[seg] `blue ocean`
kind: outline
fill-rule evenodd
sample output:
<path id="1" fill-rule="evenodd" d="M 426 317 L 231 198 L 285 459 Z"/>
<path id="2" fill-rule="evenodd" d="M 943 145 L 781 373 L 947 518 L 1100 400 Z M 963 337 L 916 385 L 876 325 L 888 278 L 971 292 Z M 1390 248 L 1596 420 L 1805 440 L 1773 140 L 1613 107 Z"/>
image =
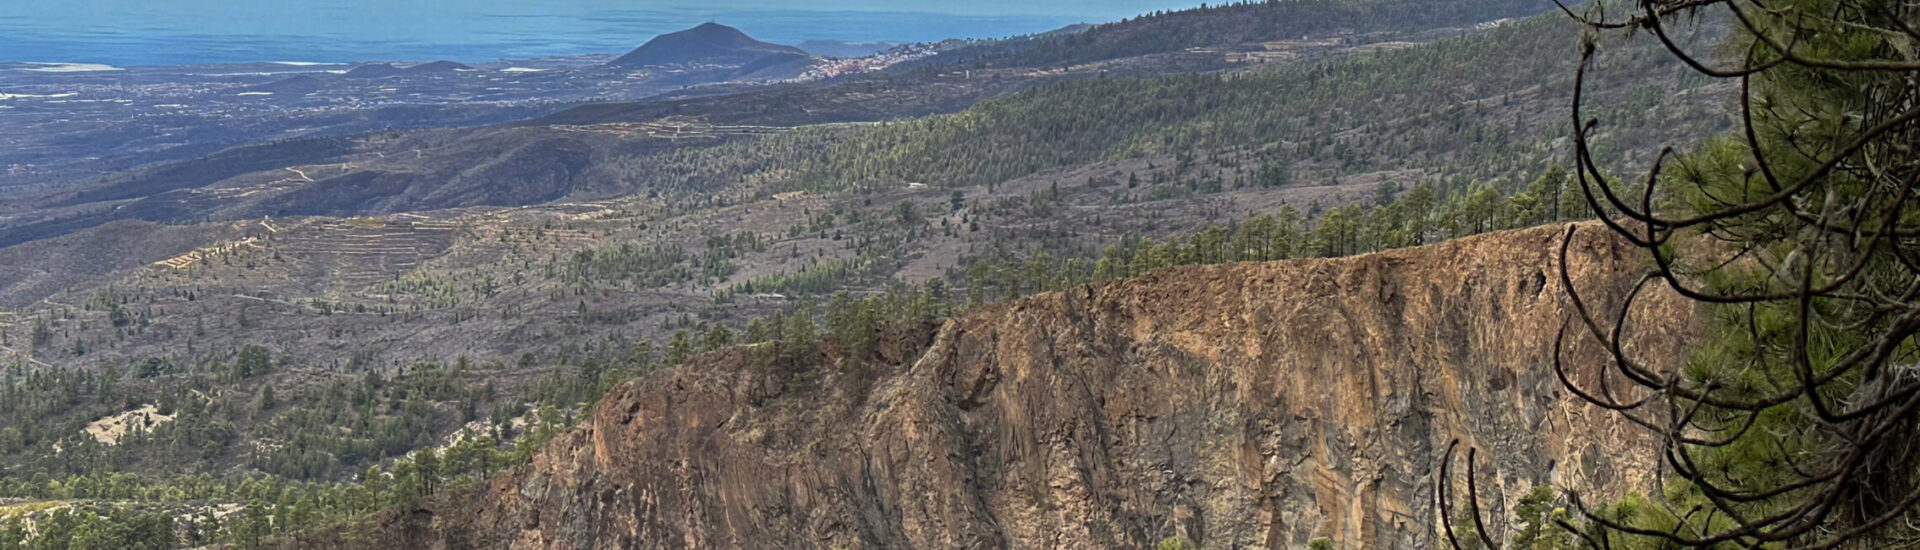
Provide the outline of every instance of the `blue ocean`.
<path id="1" fill-rule="evenodd" d="M 790 44 L 808 40 L 846 40 L 931 41 L 949 38 L 990 38 L 1041 32 L 1076 23 L 1106 21 L 1192 4 L 1166 0 L 838 0 L 824 1 L 732 0 L 0 0 L 0 62 L 90 63 L 119 66 L 180 65 L 269 61 L 315 62 L 451 60 L 471 63 L 555 56 L 622 53 L 659 34 L 713 21 L 734 26 L 760 39 Z"/>

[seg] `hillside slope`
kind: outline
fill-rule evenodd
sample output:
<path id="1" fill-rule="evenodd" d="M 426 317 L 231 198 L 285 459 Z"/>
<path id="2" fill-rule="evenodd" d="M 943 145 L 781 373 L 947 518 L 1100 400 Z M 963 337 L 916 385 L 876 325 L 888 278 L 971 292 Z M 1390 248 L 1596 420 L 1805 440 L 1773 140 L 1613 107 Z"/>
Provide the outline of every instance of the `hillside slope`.
<path id="1" fill-rule="evenodd" d="M 953 65 L 977 68 L 1017 66 L 1038 67 L 1079 64 L 1136 56 L 1264 43 L 1276 47 L 1289 42 L 1304 42 L 1331 35 L 1357 43 L 1391 34 L 1461 25 L 1475 25 L 1503 19 L 1526 17 L 1553 9 L 1553 3 L 1539 0 L 1426 0 L 1414 2 L 1395 0 L 1271 0 L 1262 2 L 1223 3 L 1184 10 L 1160 12 L 1084 28 L 985 43 L 944 52 L 922 65 Z"/>
<path id="2" fill-rule="evenodd" d="M 659 193 L 704 202 L 721 189 L 750 196 L 796 190 L 831 191 L 925 183 L 938 187 L 989 186 L 1051 170 L 1112 169 L 1130 159 L 1170 168 L 1172 177 L 1237 185 L 1268 165 L 1297 181 L 1337 184 L 1370 174 L 1396 172 L 1469 181 L 1519 180 L 1565 160 L 1565 121 L 1555 114 L 1569 101 L 1575 61 L 1572 23 L 1557 14 L 1468 29 L 1410 26 L 1394 33 L 1354 36 L 1336 27 L 1313 28 L 1312 40 L 1238 44 L 1248 50 L 1156 51 L 1182 58 L 1079 65 L 1065 68 L 926 71 L 620 104 L 590 105 L 504 126 L 376 134 L 239 147 L 199 160 L 132 171 L 33 200 L 0 230 L 0 246 L 17 245 L 129 219 L 166 223 L 303 215 L 357 216 L 476 206 L 525 206 Z M 1653 140 L 1686 143 L 1729 127 L 1707 107 L 1719 93 L 1644 42 L 1609 53 L 1595 69 L 1605 84 L 1587 91 L 1594 102 L 1619 109 L 1594 143 L 1600 150 Z M 719 70 L 776 78 L 805 55 L 767 47 L 731 29 L 712 24 L 641 50 L 731 52 L 771 58 Z M 1182 28 L 1195 14 L 1137 19 L 1122 26 L 1151 37 Z M 1198 15 L 1254 11 L 1278 19 L 1324 1 L 1201 10 Z M 1647 154 L 1623 159 L 1621 169 L 1651 163 Z M 840 124 L 897 120 L 876 126 Z M 1685 128 L 1678 134 L 1650 128 Z"/>
<path id="3" fill-rule="evenodd" d="M 1341 259 L 1182 268 L 1117 283 L 1082 287 L 973 311 L 939 326 L 890 334 L 870 362 L 835 360 L 831 344 L 796 362 L 770 358 L 764 349 L 735 349 L 627 383 L 604 399 L 585 423 L 557 440 L 531 463 L 480 488 L 452 492 L 419 509 L 377 517 L 349 533 L 329 532 L 286 543 L 289 548 L 433 548 L 1140 548 L 1176 534 L 1213 548 L 1298 548 L 1323 535 L 1345 548 L 1431 548 L 1431 475 L 1451 439 L 1477 447 L 1497 465 L 1498 486 L 1509 498 L 1540 482 L 1609 494 L 1647 485 L 1651 464 L 1616 450 L 1647 445 L 1613 417 L 1565 395 L 1550 368 L 1554 333 L 1571 312 L 1553 262 L 1564 225 L 1493 234 L 1426 247 Z M 1628 249 L 1589 225 L 1570 250 L 1575 283 L 1589 299 L 1622 295 L 1638 277 Z M 1697 316 L 1682 300 L 1658 293 L 1643 300 L 1645 356 L 1679 357 Z M 1591 377 L 1599 348 L 1576 337 L 1565 354 L 1572 372 Z"/>

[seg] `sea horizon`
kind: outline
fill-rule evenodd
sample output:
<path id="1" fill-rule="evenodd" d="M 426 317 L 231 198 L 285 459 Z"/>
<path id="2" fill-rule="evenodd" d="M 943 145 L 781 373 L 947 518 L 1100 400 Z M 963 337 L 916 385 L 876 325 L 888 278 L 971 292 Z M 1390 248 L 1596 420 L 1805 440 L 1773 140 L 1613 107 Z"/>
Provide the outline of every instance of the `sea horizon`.
<path id="1" fill-rule="evenodd" d="M 729 10 L 722 6 L 667 6 L 633 7 L 582 6 L 571 10 L 545 5 L 539 9 L 503 8 L 488 12 L 449 12 L 404 5 L 383 12 L 320 6 L 224 11 L 217 18 L 146 8 L 112 12 L 117 16 L 78 27 L 39 5 L 0 8 L 0 63 L 35 63 L 121 67 L 202 65 L 266 62 L 330 63 L 455 61 L 465 63 L 624 53 L 656 36 L 712 21 L 735 27 L 760 40 L 790 45 L 810 40 L 926 42 L 957 38 L 999 38 L 1045 32 L 1075 24 L 1111 20 L 1138 14 L 1133 9 L 1095 8 L 1020 15 L 860 9 L 783 9 Z M 159 4 L 188 2 L 192 0 L 160 0 Z"/>

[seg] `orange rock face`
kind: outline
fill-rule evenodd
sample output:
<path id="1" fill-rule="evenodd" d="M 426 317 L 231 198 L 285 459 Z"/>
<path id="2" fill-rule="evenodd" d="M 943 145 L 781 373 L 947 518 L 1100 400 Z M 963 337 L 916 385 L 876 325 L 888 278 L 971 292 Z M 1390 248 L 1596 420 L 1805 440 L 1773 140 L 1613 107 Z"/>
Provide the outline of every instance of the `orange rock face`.
<path id="1" fill-rule="evenodd" d="M 1480 449 L 1483 497 L 1498 510 L 1539 482 L 1603 497 L 1649 486 L 1655 463 L 1651 442 L 1611 413 L 1586 405 L 1563 389 L 1553 371 L 1554 339 L 1573 313 L 1555 258 L 1565 226 L 1502 233 L 1353 258 L 1183 268 L 977 309 L 939 325 L 894 330 L 865 362 L 837 357 L 830 342 L 796 364 L 753 349 L 733 349 L 625 384 L 601 402 L 589 421 L 557 440 L 528 466 L 415 511 L 382 516 L 356 531 L 290 545 L 438 548 L 577 550 L 596 548 L 1141 548 L 1180 535 L 1211 548 L 1301 548 L 1313 537 L 1329 536 L 1342 548 L 1435 548 L 1433 479 L 1449 441 Z M 1598 311 L 1611 310 L 1639 279 L 1639 259 L 1596 226 L 1583 226 L 1568 254 L 1573 283 Z M 1633 312 L 1632 343 L 1642 357 L 1682 360 L 1700 317 L 1687 302 L 1663 292 L 1647 292 Z M 1589 382 L 1604 365 L 1601 347 L 1576 329 L 1563 355 L 1573 375 Z"/>

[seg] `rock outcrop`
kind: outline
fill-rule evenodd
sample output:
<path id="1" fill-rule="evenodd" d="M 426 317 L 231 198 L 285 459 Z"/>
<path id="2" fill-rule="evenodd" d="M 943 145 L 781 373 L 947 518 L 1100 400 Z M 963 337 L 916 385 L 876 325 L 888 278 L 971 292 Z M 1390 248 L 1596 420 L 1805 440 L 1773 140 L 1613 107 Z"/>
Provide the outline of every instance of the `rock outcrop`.
<path id="1" fill-rule="evenodd" d="M 1312 537 L 1328 536 L 1341 548 L 1435 548 L 1432 481 L 1449 441 L 1480 449 L 1483 473 L 1507 502 L 1539 482 L 1612 496 L 1649 485 L 1654 464 L 1649 442 L 1614 415 L 1582 403 L 1562 389 L 1552 369 L 1555 337 L 1573 313 L 1555 261 L 1565 226 L 1508 232 L 1353 258 L 1178 268 L 1131 280 L 1081 287 L 972 311 L 935 327 L 891 333 L 873 360 L 804 369 L 740 348 L 627 383 L 602 400 L 589 419 L 518 470 L 416 510 L 380 516 L 355 532 L 293 543 L 353 547 L 565 549 L 612 548 L 1141 548 L 1182 535 L 1209 548 L 1303 548 Z M 1581 294 L 1604 311 L 1639 280 L 1637 256 L 1596 226 L 1585 226 L 1570 249 L 1570 273 Z M 1634 339 L 1644 355 L 1678 361 L 1699 318 L 1690 304 L 1661 290 L 1643 295 Z M 1602 349 L 1576 332 L 1563 355 L 1572 373 L 1592 377 Z"/>

